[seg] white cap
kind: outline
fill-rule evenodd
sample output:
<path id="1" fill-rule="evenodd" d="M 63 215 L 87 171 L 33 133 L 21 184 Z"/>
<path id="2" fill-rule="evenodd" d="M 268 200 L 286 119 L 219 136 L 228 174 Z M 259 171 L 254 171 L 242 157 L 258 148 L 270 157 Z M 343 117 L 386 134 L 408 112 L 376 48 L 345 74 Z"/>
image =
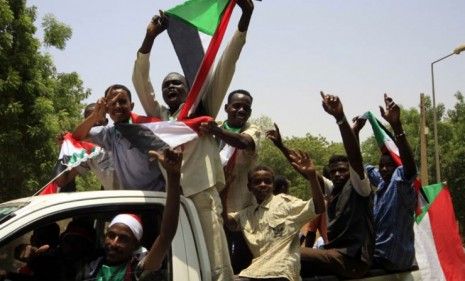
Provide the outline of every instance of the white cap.
<path id="1" fill-rule="evenodd" d="M 130 228 L 130 229 L 139 242 L 143 235 L 143 229 L 140 217 L 136 215 L 132 214 L 120 214 L 113 218 L 113 219 L 110 223 L 109 227 L 110 227 L 115 224 L 120 223 L 125 225 Z"/>

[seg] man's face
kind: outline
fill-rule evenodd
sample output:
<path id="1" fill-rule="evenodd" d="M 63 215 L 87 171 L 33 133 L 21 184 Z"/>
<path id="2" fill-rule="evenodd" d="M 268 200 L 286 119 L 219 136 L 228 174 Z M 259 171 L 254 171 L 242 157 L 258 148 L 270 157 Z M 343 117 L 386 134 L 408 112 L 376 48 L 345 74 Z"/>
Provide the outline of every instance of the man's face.
<path id="1" fill-rule="evenodd" d="M 235 93 L 231 98 L 230 102 L 225 105 L 225 110 L 227 114 L 228 118 L 228 124 L 234 127 L 239 128 L 244 126 L 251 114 L 252 99 L 248 96 L 240 93 Z"/>
<path id="2" fill-rule="evenodd" d="M 123 89 L 115 89 L 106 95 L 107 101 L 107 111 L 114 123 L 123 123 L 128 122 L 134 105 L 131 101 L 127 92 Z"/>
<path id="3" fill-rule="evenodd" d="M 336 188 L 342 188 L 350 178 L 349 166 L 348 162 L 342 161 L 333 163 L 329 166 L 329 170 L 330 178 Z"/>
<path id="4" fill-rule="evenodd" d="M 181 104 L 185 102 L 187 95 L 187 91 L 188 91 L 185 79 L 183 76 L 177 73 L 170 73 L 164 78 L 162 85 L 162 89 L 163 99 L 170 109 L 174 111 L 178 109 Z"/>
<path id="5" fill-rule="evenodd" d="M 379 162 L 379 171 L 384 182 L 388 183 L 391 179 L 393 173 L 396 168 L 396 166 L 394 162 L 390 156 L 388 155 L 382 155 Z"/>
<path id="6" fill-rule="evenodd" d="M 109 228 L 106 234 L 105 239 L 106 260 L 109 265 L 116 265 L 125 263 L 129 261 L 132 257 L 133 253 L 138 247 L 138 242 L 131 230 L 125 225 L 120 223 L 116 223 Z"/>
<path id="7" fill-rule="evenodd" d="M 254 172 L 252 176 L 248 182 L 248 187 L 251 192 L 255 196 L 257 203 L 261 203 L 268 198 L 272 194 L 273 190 L 273 174 L 268 171 L 264 170 L 259 170 Z"/>

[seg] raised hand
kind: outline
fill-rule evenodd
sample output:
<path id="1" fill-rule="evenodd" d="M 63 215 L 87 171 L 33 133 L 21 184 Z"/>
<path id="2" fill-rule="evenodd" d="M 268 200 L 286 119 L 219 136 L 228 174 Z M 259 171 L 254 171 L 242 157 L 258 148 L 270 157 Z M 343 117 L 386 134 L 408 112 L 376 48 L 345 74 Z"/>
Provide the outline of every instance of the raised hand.
<path id="1" fill-rule="evenodd" d="M 166 149 L 161 153 L 157 151 L 152 150 L 148 152 L 151 157 L 156 159 L 161 163 L 162 167 L 166 170 L 168 174 L 179 174 L 181 169 L 182 159 L 183 157 L 181 149 L 179 147 L 172 149 Z"/>
<path id="2" fill-rule="evenodd" d="M 321 90 L 320 92 L 322 99 L 322 105 L 325 111 L 329 114 L 335 117 L 336 120 L 339 121 L 344 118 L 344 113 L 342 104 L 340 100 L 337 96 L 324 94 Z"/>
<path id="3" fill-rule="evenodd" d="M 105 118 L 106 117 L 107 109 L 107 99 L 105 98 L 99 98 L 96 103 L 94 110 L 89 117 L 92 115 L 96 123 L 97 122 Z"/>
<path id="4" fill-rule="evenodd" d="M 367 119 L 363 118 L 360 118 L 360 116 L 355 116 L 352 120 L 353 123 L 352 128 L 352 129 L 356 135 L 357 136 L 366 123 Z"/>
<path id="5" fill-rule="evenodd" d="M 308 180 L 310 177 L 314 177 L 316 174 L 316 170 L 313 162 L 307 153 L 297 150 L 298 151 L 294 151 L 294 153 L 290 154 L 291 161 L 291 165 L 301 174 L 305 176 Z"/>
<path id="6" fill-rule="evenodd" d="M 252 0 L 237 0 L 237 4 L 242 10 L 242 14 L 238 24 L 238 30 L 242 32 L 248 31 L 248 27 L 250 22 L 254 7 Z"/>
<path id="7" fill-rule="evenodd" d="M 266 131 L 266 138 L 267 138 L 273 142 L 277 147 L 283 147 L 282 137 L 281 136 L 280 131 L 276 123 L 274 123 L 275 130 L 270 130 Z"/>
<path id="8" fill-rule="evenodd" d="M 206 122 L 202 122 L 199 127 L 199 130 L 201 134 L 214 134 L 215 130 L 219 129 L 218 128 L 218 124 L 214 121 L 213 120 Z"/>
<path id="9" fill-rule="evenodd" d="M 253 4 L 252 0 L 237 0 L 237 5 L 241 8 L 243 12 L 251 13 L 252 12 L 254 8 L 254 4 Z"/>
<path id="10" fill-rule="evenodd" d="M 154 37 L 155 37 L 167 29 L 168 25 L 168 19 L 167 17 L 161 9 L 160 11 L 160 15 L 157 15 L 153 16 L 150 22 L 147 27 L 147 35 Z"/>
<path id="11" fill-rule="evenodd" d="M 384 109 L 381 105 L 380 108 L 381 115 L 390 125 L 394 127 L 400 123 L 400 109 L 398 105 L 393 101 L 391 97 L 389 97 L 386 93 L 384 95 L 385 107 Z"/>

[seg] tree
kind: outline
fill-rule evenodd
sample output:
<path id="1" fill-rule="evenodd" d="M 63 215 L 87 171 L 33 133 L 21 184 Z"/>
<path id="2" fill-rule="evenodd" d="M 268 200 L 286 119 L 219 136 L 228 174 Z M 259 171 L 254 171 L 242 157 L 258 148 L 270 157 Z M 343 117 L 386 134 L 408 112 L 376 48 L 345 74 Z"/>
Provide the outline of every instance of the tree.
<path id="1" fill-rule="evenodd" d="M 308 184 L 308 181 L 295 171 L 282 154 L 274 145 L 271 141 L 264 138 L 260 141 L 259 152 L 259 157 L 258 162 L 273 168 L 276 174 L 280 174 L 286 177 L 291 183 L 289 193 L 303 199 L 308 199 L 310 196 Z M 285 145 L 292 149 L 296 149 L 308 152 L 314 161 L 318 170 L 322 172 L 323 168 L 328 162 L 329 158 L 334 154 L 339 154 L 343 153 L 343 148 L 341 143 L 328 142 L 324 137 L 320 136 L 316 137 L 308 134 L 304 137 L 296 137 L 286 138 L 283 140 Z M 273 128 L 271 119 L 265 116 L 261 116 L 258 125 L 259 127 L 268 129 Z"/>
<path id="2" fill-rule="evenodd" d="M 83 88 L 83 84 L 77 73 L 58 73 L 50 56 L 40 51 L 41 43 L 34 35 L 36 30 L 34 23 L 36 19 L 36 7 L 26 7 L 26 1 L 8 0 L 0 0 L 0 66 L 0 119 L 0 185 L 0 202 L 13 198 L 31 195 L 49 180 L 50 174 L 58 154 L 58 145 L 55 139 L 59 132 L 72 129 L 82 117 L 80 113 L 82 109 L 81 101 L 90 94 L 89 90 Z M 44 22 L 46 45 L 64 48 L 66 40 L 71 37 L 71 29 L 60 23 L 49 15 Z"/>

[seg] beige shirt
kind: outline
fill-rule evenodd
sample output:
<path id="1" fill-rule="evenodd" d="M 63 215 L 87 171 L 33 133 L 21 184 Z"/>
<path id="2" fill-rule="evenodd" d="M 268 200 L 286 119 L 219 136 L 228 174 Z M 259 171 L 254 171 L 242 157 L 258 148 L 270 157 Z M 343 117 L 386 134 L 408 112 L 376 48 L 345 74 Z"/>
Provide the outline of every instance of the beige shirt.
<path id="1" fill-rule="evenodd" d="M 257 152 L 259 148 L 260 129 L 255 125 L 247 122 L 241 134 L 249 135 L 253 140 L 255 144 L 255 148 L 253 150 L 241 149 L 237 149 L 235 163 L 232 172 L 233 180 L 230 184 L 227 200 L 227 212 L 237 212 L 251 205 L 255 204 L 255 199 L 252 193 L 248 189 L 247 185 L 248 181 L 248 172 L 255 164 L 258 156 Z"/>
<path id="2" fill-rule="evenodd" d="M 224 186 L 225 181 L 219 153 L 219 149 L 215 141 L 212 136 L 203 136 L 184 145 L 183 160 L 181 171 L 181 184 L 184 196 L 190 196 L 214 186 L 221 190 Z M 206 83 L 201 92 L 202 97 L 202 101 L 206 114 L 214 118 L 216 117 L 230 84 L 235 71 L 235 66 L 245 42 L 246 32 L 241 32 L 237 30 L 228 45 L 225 49 L 213 73 L 209 73 Z M 160 105 L 155 96 L 155 92 L 149 77 L 150 64 L 149 59 L 150 54 L 143 54 L 138 52 L 134 67 L 132 80 L 138 96 L 147 115 L 161 118 L 163 120 L 169 120 L 177 117 L 181 109 L 171 116 L 167 107 Z M 166 173 L 162 170 L 166 178 Z"/>
<path id="3" fill-rule="evenodd" d="M 298 234 L 300 229 L 307 221 L 315 216 L 313 200 L 305 201 L 289 195 L 283 194 L 278 195 L 273 195 L 259 205 L 253 205 L 239 212 L 230 214 L 240 226 L 247 241 L 249 247 L 254 257 L 250 266 L 242 271 L 239 275 L 243 277 L 254 278 L 286 278 L 289 280 L 300 280 L 300 262 L 299 239 Z"/>

